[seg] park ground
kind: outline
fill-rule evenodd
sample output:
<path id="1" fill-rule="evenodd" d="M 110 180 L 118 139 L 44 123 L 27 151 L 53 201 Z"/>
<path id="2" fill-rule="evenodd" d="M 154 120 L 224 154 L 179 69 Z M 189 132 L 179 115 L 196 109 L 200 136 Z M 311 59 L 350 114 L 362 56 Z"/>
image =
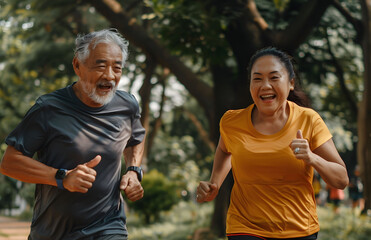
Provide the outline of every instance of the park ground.
<path id="1" fill-rule="evenodd" d="M 24 221 L 20 221 L 14 218 L 12 218 L 0 216 L 0 240 L 26 240 L 30 230 L 30 222 Z"/>
<path id="2" fill-rule="evenodd" d="M 212 209 L 212 205 L 197 208 L 197 211 L 189 211 L 189 205 L 180 204 L 172 211 L 163 216 L 161 221 L 147 225 L 141 224 L 138 218 L 129 213 L 128 220 L 128 228 L 131 240 L 157 240 L 161 239 L 174 240 L 225 240 L 219 238 L 211 237 L 207 228 L 209 222 Z M 348 207 L 342 206 L 340 214 L 335 214 L 331 206 L 318 207 L 318 213 L 321 229 L 318 240 L 370 240 L 371 230 L 371 214 L 364 216 L 360 216 L 359 212 L 355 213 Z M 26 240 L 30 230 L 30 221 L 21 221 L 15 218 L 0 216 L 0 240 Z M 198 213 L 205 211 L 202 215 Z M 201 219 L 203 215 L 206 219 Z"/>

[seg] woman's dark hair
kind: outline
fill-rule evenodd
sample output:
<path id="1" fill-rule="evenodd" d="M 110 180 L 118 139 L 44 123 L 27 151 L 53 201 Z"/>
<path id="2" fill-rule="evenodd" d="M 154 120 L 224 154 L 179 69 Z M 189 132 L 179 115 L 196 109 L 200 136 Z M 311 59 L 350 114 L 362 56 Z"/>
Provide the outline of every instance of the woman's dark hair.
<path id="1" fill-rule="evenodd" d="M 310 103 L 309 99 L 306 95 L 301 89 L 300 84 L 300 80 L 298 76 L 295 72 L 295 70 L 293 64 L 293 59 L 291 56 L 284 52 L 276 48 L 272 47 L 268 47 L 257 51 L 251 58 L 250 61 L 248 69 L 249 76 L 249 80 L 251 80 L 251 69 L 256 60 L 263 56 L 267 56 L 268 55 L 277 57 L 283 64 L 287 70 L 289 75 L 289 79 L 294 79 L 294 90 L 291 90 L 287 99 L 290 101 L 294 102 L 300 106 L 306 107 L 310 107 Z"/>

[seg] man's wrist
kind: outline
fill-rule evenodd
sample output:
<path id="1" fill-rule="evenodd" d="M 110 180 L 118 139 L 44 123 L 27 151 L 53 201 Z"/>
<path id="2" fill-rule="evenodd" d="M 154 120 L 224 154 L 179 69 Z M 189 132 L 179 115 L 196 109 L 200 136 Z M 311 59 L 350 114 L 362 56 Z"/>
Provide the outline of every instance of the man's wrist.
<path id="1" fill-rule="evenodd" d="M 135 166 L 130 166 L 126 169 L 126 173 L 130 172 L 131 171 L 136 173 L 139 181 L 141 182 L 143 178 L 143 171 L 141 167 Z"/>
<path id="2" fill-rule="evenodd" d="M 64 189 L 63 183 L 63 179 L 64 179 L 67 173 L 67 170 L 65 169 L 58 169 L 55 175 L 55 180 L 56 178 L 57 185 L 59 189 Z"/>

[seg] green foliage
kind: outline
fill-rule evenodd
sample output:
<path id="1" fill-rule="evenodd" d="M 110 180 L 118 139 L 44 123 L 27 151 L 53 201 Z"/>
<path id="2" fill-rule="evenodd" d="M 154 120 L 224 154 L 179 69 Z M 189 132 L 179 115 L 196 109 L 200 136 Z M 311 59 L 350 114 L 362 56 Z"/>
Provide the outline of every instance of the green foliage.
<path id="1" fill-rule="evenodd" d="M 20 197 L 24 199 L 26 202 L 29 208 L 32 208 L 34 204 L 35 200 L 35 190 L 36 186 L 35 184 L 27 183 L 22 183 L 22 187 L 19 192 Z"/>
<path id="2" fill-rule="evenodd" d="M 10 210 L 15 207 L 14 204 L 15 198 L 18 191 L 17 183 L 18 181 L 16 180 L 0 174 L 0 210 L 2 210 L 6 209 Z"/>
<path id="3" fill-rule="evenodd" d="M 223 31 L 226 27 L 224 15 L 219 15 L 215 6 L 207 1 L 181 1 L 163 0 L 161 1 L 152 1 L 153 10 L 158 19 L 159 33 L 161 38 L 176 55 L 189 56 L 192 60 L 193 64 L 200 63 L 204 65 L 208 64 L 210 61 L 215 62 L 223 62 L 225 58 L 230 50 L 225 38 Z"/>
<path id="4" fill-rule="evenodd" d="M 186 202 L 182 201 L 173 207 L 171 211 L 161 214 L 162 221 L 147 225 L 143 225 L 135 215 L 128 214 L 127 225 L 130 239 L 141 240 L 157 240 L 161 239 L 172 240 L 179 240 L 192 239 L 192 236 L 197 229 L 204 229 L 208 227 L 211 220 L 211 216 L 213 209 L 213 203 L 198 204 L 194 202 Z M 206 240 L 217 240 L 221 238 L 214 238 L 212 239 L 203 239 Z"/>
<path id="5" fill-rule="evenodd" d="M 211 219 L 213 203 L 199 204 L 192 202 L 181 202 L 166 214 L 162 215 L 163 222 L 146 225 L 142 225 L 135 215 L 128 215 L 128 229 L 130 238 L 138 240 L 156 240 L 160 239 L 177 240 L 191 239 L 193 233 L 197 230 L 207 228 Z M 371 233 L 371 216 L 359 216 L 352 212 L 350 208 L 346 206 L 341 207 L 340 215 L 335 215 L 330 205 L 323 207 L 317 207 L 317 209 L 320 225 L 319 239 L 326 240 L 368 240 Z M 219 240 L 224 239 L 210 236 L 201 239 L 206 240 Z"/>
<path id="6" fill-rule="evenodd" d="M 274 1 L 275 6 L 279 12 L 283 12 L 290 1 L 291 0 L 273 0 L 273 3 Z"/>
<path id="7" fill-rule="evenodd" d="M 344 152 L 351 151 L 355 151 L 353 146 L 357 141 L 357 115 L 353 110 L 349 100 L 345 98 L 345 94 L 340 85 L 339 73 L 344 79 L 346 88 L 347 88 L 356 107 L 360 101 L 363 89 L 363 73 L 362 52 L 360 47 L 356 43 L 356 34 L 353 28 L 341 15 L 338 11 L 330 7 L 322 19 L 320 24 L 314 31 L 306 43 L 300 46 L 295 57 L 298 60 L 297 65 L 302 79 L 305 92 L 307 92 L 312 102 L 312 107 L 318 111 L 324 119 L 334 137 L 334 141 L 339 151 Z M 347 1 L 346 6 L 350 9 L 354 9 L 352 13 L 355 17 L 359 17 L 359 9 L 356 10 L 359 5 L 352 1 Z M 342 73 L 334 67 L 338 63 L 344 73 Z M 355 162 L 355 158 L 350 160 Z"/>
<path id="8" fill-rule="evenodd" d="M 354 212 L 352 212 L 350 208 L 342 207 L 339 215 L 334 214 L 330 207 L 320 207 L 317 209 L 321 229 L 319 233 L 319 239 L 332 240 L 366 240 L 370 239 L 371 231 L 371 216 L 360 216 Z"/>
<path id="9" fill-rule="evenodd" d="M 170 181 L 161 173 L 156 170 L 151 170 L 148 174 L 147 173 L 141 183 L 144 190 L 144 197 L 140 200 L 134 202 L 128 201 L 128 205 L 139 214 L 143 216 L 146 223 L 148 224 L 154 221 L 159 221 L 160 212 L 170 210 L 173 205 L 179 201 L 179 197 L 177 193 L 177 186 Z"/>

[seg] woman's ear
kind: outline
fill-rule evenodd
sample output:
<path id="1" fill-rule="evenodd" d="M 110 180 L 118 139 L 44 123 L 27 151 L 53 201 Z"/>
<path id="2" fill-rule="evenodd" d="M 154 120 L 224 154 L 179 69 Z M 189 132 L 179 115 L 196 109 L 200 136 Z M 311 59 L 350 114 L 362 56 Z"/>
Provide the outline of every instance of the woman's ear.
<path id="1" fill-rule="evenodd" d="M 294 78 L 290 80 L 290 90 L 293 91 L 294 90 L 295 82 Z"/>

